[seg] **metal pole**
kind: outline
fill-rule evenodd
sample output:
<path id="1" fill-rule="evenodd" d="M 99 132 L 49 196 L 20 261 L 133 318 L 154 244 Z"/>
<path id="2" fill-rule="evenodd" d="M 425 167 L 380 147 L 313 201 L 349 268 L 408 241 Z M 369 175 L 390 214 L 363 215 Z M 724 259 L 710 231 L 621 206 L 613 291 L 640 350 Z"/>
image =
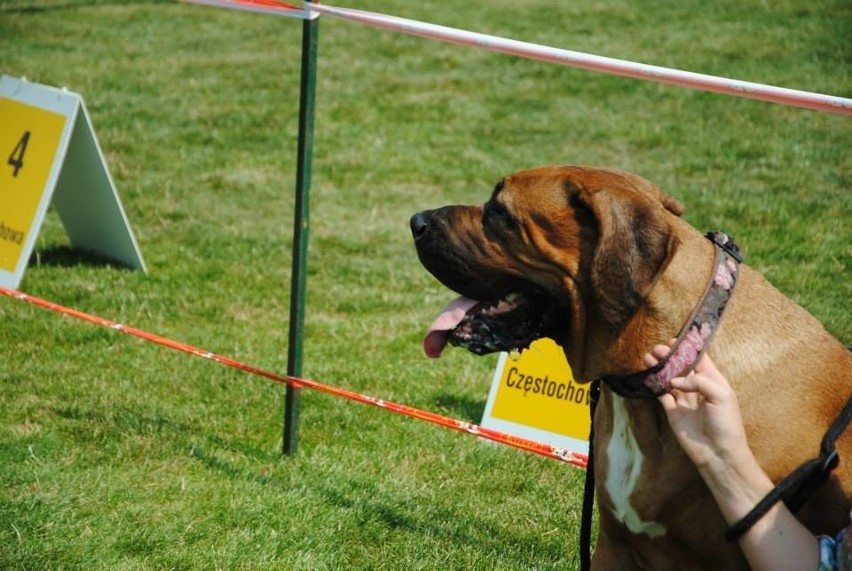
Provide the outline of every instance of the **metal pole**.
<path id="1" fill-rule="evenodd" d="M 318 18 L 303 20 L 299 125 L 292 261 L 288 357 L 287 376 L 302 376 L 303 341 L 309 224 L 309 211 L 314 123 L 318 34 Z M 296 455 L 298 441 L 301 387 L 289 384 L 286 389 L 283 436 L 283 454 Z"/>

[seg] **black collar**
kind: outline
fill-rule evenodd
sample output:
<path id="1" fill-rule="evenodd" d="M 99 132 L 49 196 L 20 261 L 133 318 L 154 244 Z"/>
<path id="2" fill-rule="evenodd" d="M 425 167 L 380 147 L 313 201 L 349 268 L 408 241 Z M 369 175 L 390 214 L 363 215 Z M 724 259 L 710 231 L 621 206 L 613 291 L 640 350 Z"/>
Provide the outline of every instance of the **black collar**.
<path id="1" fill-rule="evenodd" d="M 610 390 L 625 398 L 654 398 L 669 391 L 671 378 L 688 374 L 694 367 L 707 348 L 718 326 L 738 279 L 739 265 L 742 261 L 742 257 L 733 239 L 720 231 L 706 233 L 706 237 L 713 242 L 715 249 L 715 264 L 713 273 L 701 299 L 673 345 L 671 353 L 656 365 L 642 371 L 626 375 L 605 375 L 599 378 Z"/>

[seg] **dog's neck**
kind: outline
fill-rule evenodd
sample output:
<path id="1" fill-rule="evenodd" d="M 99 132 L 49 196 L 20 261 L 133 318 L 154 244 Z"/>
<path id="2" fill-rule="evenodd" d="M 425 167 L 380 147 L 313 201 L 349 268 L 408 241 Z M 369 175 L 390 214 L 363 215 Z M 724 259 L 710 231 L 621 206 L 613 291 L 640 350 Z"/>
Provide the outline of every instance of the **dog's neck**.
<path id="1" fill-rule="evenodd" d="M 608 374 L 598 379 L 623 398 L 655 398 L 669 391 L 671 380 L 675 377 L 687 374 L 692 370 L 708 347 L 717 329 L 736 285 L 741 255 L 733 240 L 722 232 L 710 232 L 706 236 L 714 245 L 714 265 L 705 289 L 676 339 L 670 343 L 670 352 L 655 365 L 629 374 Z"/>
<path id="2" fill-rule="evenodd" d="M 670 260 L 655 283 L 644 303 L 626 326 L 614 345 L 615 352 L 624 354 L 623 366 L 627 372 L 640 371 L 647 367 L 642 357 L 654 347 L 637 344 L 634 339 L 654 340 L 661 344 L 668 344 L 679 335 L 695 309 L 702 301 L 709 281 L 713 279 L 715 268 L 715 247 L 713 243 L 694 231 L 681 233 L 682 241 L 673 245 Z"/>
<path id="3" fill-rule="evenodd" d="M 714 244 L 679 219 L 675 219 L 672 224 L 682 224 L 681 240 L 671 246 L 671 256 L 640 308 L 622 326 L 615 328 L 599 323 L 589 323 L 586 333 L 586 346 L 598 349 L 580 359 L 581 366 L 576 373 L 578 378 L 595 379 L 605 375 L 626 375 L 647 369 L 642 356 L 651 350 L 654 344 L 670 344 L 673 339 L 677 338 L 705 293 L 708 281 L 712 278 L 715 266 Z"/>
<path id="4" fill-rule="evenodd" d="M 654 343 L 669 344 L 680 332 L 701 300 L 715 269 L 714 245 L 703 236 L 684 224 L 680 243 L 673 245 L 670 259 L 653 286 L 643 305 L 621 330 L 601 342 L 606 344 L 605 361 L 596 372 L 598 376 L 613 371 L 625 374 L 645 369 L 644 354 L 652 350 Z M 621 414 L 627 414 L 623 421 L 648 465 L 668 466 L 669 484 L 674 489 L 689 487 L 699 477 L 669 429 L 664 410 L 655 399 L 623 398 L 605 388 L 600 404 L 615 414 L 614 399 L 621 401 Z M 642 503 L 641 498 L 633 500 L 634 508 L 651 520 L 657 518 L 661 505 Z M 608 427 L 603 426 L 601 443 L 608 441 Z M 658 500 L 660 496 L 651 494 L 646 498 Z M 637 339 L 642 339 L 648 346 L 638 343 Z"/>

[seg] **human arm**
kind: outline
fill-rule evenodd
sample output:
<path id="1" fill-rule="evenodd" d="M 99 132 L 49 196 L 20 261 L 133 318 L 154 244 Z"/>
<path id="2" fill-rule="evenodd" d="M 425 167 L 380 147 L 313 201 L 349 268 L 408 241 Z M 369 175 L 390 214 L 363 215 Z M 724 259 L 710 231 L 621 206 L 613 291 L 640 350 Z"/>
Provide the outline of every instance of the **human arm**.
<path id="1" fill-rule="evenodd" d="M 774 486 L 760 466 L 748 444 L 736 394 L 706 353 L 688 376 L 671 379 L 672 391 L 659 397 L 673 432 L 684 451 L 693 462 L 710 490 L 726 522 L 731 525 L 747 514 Z M 753 570 L 816 570 L 819 564 L 819 546 L 817 538 L 795 518 L 783 503 L 777 503 L 739 540 L 739 545 Z M 661 344 L 644 357 L 650 367 L 668 353 L 670 348 Z"/>

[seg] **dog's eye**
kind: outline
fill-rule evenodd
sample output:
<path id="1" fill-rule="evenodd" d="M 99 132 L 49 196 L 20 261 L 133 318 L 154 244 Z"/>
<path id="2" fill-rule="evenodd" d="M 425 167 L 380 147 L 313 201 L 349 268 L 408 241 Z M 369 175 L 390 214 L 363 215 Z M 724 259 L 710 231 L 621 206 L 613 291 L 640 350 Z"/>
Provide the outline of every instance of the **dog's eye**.
<path id="1" fill-rule="evenodd" d="M 499 223 L 504 224 L 512 222 L 512 217 L 507 208 L 501 203 L 492 199 L 485 203 L 484 213 L 486 219 L 493 223 Z"/>

